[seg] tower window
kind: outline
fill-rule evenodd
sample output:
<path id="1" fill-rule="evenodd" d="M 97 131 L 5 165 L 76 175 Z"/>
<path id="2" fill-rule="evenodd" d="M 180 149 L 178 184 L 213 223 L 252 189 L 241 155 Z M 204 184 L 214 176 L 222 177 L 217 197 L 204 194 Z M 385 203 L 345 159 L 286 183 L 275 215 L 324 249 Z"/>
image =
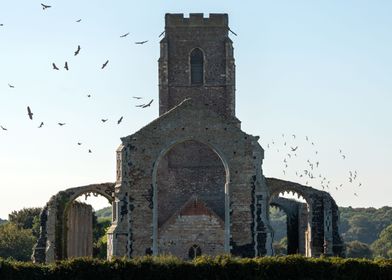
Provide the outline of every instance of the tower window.
<path id="1" fill-rule="evenodd" d="M 203 84 L 203 69 L 204 61 L 203 52 L 199 49 L 197 48 L 192 51 L 190 55 L 191 75 L 191 83 L 192 85 Z"/>

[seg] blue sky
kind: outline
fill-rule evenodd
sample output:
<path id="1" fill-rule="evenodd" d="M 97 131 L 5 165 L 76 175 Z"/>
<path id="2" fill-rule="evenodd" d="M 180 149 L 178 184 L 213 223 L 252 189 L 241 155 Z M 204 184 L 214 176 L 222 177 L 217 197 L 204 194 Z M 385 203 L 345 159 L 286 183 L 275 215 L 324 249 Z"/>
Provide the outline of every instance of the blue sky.
<path id="1" fill-rule="evenodd" d="M 13 1 L 0 1 L 0 29 L 0 124 L 9 130 L 0 132 L 0 217 L 5 219 L 10 211 L 25 207 L 43 206 L 52 195 L 63 189 L 93 183 L 115 181 L 115 150 L 120 143 L 120 137 L 131 134 L 158 116 L 158 80 L 159 34 L 164 30 L 164 13 L 229 13 L 230 28 L 239 34 L 231 37 L 234 42 L 237 74 L 236 111 L 245 132 L 260 136 L 260 144 L 265 148 L 264 175 L 308 184 L 322 190 L 320 179 L 307 180 L 296 175 L 309 167 L 307 160 L 320 163 L 316 173 L 330 181 L 329 190 L 339 205 L 361 207 L 392 205 L 392 192 L 388 176 L 391 172 L 392 114 L 392 52 L 391 19 L 392 2 L 388 1 L 162 1 L 46 1 L 52 8 L 43 11 L 38 1 L 17 0 Z M 134 95 L 141 95 L 147 100 L 154 98 L 152 107 L 142 110 L 135 107 Z M 296 158 L 287 159 L 287 150 L 299 146 Z M 348 182 L 349 171 L 357 171 L 357 177 L 352 184 Z M 33 122 L 27 118 L 26 106 L 31 107 L 34 114 Z M 53 61 L 60 67 L 60 71 L 51 70 Z M 72 55 L 79 44 L 81 48 L 79 56 Z M 65 61 L 69 62 L 70 72 L 62 68 Z M 142 46 L 133 43 L 142 40 L 150 40 Z M 120 126 L 115 123 L 122 115 L 125 119 Z M 107 68 L 100 70 L 101 65 L 109 59 Z M 283 175 L 285 157 L 289 165 Z M 58 127 L 57 122 L 68 123 L 63 127 Z M 42 120 L 45 124 L 42 129 L 37 128 Z M 118 38 L 128 31 L 129 37 Z M 110 119 L 104 125 L 100 118 Z M 339 149 L 347 156 L 342 159 Z M 8 83 L 16 87 L 9 88 Z"/>

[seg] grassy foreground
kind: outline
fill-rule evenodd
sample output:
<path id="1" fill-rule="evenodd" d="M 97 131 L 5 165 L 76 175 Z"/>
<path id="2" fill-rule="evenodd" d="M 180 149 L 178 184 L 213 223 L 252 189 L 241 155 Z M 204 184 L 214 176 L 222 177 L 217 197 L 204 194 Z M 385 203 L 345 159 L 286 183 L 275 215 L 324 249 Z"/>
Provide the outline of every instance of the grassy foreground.
<path id="1" fill-rule="evenodd" d="M 71 279 L 114 280 L 121 279 L 143 280 L 154 279 L 182 279 L 186 280 L 201 279 L 286 279 L 323 280 L 342 279 L 392 280 L 392 259 L 371 261 L 362 259 L 325 258 L 307 258 L 300 256 L 274 257 L 252 258 L 252 259 L 221 256 L 215 258 L 201 257 L 189 262 L 169 256 L 164 257 L 142 257 L 129 260 L 125 259 L 118 259 L 111 261 L 105 261 L 83 258 L 63 261 L 48 265 L 42 265 L 25 262 L 18 262 L 0 259 L 0 280 L 7 280 L 13 279 L 20 280 Z"/>

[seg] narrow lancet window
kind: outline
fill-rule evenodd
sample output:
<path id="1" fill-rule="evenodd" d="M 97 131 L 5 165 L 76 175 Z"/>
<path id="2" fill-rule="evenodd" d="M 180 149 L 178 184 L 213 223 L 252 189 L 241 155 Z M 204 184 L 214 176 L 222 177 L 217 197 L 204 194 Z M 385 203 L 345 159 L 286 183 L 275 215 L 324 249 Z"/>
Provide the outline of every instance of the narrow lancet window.
<path id="1" fill-rule="evenodd" d="M 191 84 L 194 85 L 203 84 L 203 66 L 204 62 L 203 53 L 200 49 L 197 48 L 192 51 L 190 55 L 191 75 Z"/>

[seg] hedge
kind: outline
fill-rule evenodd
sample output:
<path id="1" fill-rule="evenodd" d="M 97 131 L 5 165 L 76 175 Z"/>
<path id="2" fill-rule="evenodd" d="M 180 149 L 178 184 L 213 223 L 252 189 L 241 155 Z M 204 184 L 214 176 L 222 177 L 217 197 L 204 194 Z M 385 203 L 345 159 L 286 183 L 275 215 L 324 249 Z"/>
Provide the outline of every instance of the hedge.
<path id="1" fill-rule="evenodd" d="M 350 279 L 367 280 L 392 280 L 392 259 L 386 260 L 377 260 L 373 261 L 361 259 L 325 258 L 307 258 L 300 256 L 250 258 L 238 258 L 227 256 L 220 256 L 215 258 L 207 257 L 200 257 L 192 261 L 183 261 L 173 257 L 168 256 L 164 257 L 144 257 L 132 259 L 116 259 L 111 261 L 83 258 L 57 262 L 53 264 L 46 265 L 6 260 L 0 260 L 0 280 L 16 280 L 44 280 L 48 279 L 59 280 L 67 279 L 118 280 L 122 279 L 135 280 L 151 280 L 168 279 L 189 280 L 214 279 L 218 280 L 235 279 L 241 280 L 260 279 L 273 280 L 277 279 L 298 280 L 313 280 L 346 280 Z"/>

